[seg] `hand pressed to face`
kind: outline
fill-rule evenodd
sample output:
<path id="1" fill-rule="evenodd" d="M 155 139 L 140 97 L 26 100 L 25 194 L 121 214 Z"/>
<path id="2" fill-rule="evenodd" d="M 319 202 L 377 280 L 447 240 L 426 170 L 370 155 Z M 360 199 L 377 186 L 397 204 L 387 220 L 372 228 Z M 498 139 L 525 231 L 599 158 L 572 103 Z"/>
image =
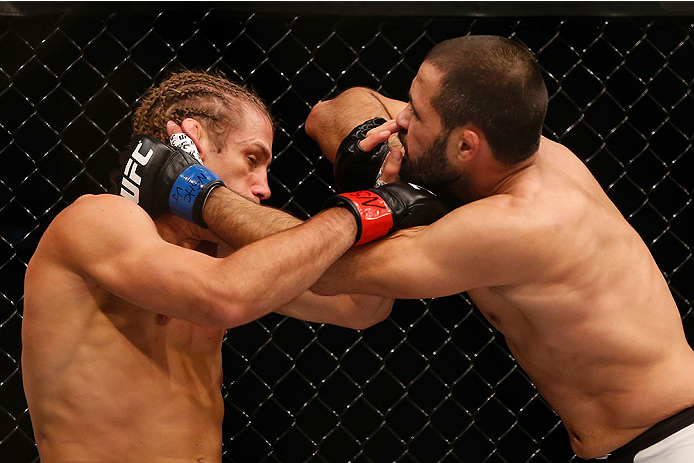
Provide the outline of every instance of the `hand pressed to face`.
<path id="1" fill-rule="evenodd" d="M 398 137 L 392 135 L 398 135 L 400 128 L 395 120 L 391 120 L 369 131 L 366 138 L 359 143 L 360 148 L 365 152 L 369 152 L 375 149 L 377 145 L 387 140 L 390 148 L 390 152 L 383 163 L 380 179 L 381 183 L 392 183 L 398 181 L 398 177 L 403 156 L 404 149 Z"/>
<path id="2" fill-rule="evenodd" d="M 227 134 L 223 146 L 219 150 L 213 143 L 211 137 L 204 133 L 202 126 L 195 119 L 185 119 L 180 127 L 171 121 L 167 126 L 169 135 L 183 131 L 190 136 L 195 143 L 205 166 L 219 175 L 224 181 L 227 187 L 244 197 L 256 203 L 269 198 L 271 194 L 267 179 L 267 170 L 272 160 L 272 151 L 273 131 L 270 122 L 264 114 L 257 110 L 247 107 L 244 111 L 243 124 Z"/>

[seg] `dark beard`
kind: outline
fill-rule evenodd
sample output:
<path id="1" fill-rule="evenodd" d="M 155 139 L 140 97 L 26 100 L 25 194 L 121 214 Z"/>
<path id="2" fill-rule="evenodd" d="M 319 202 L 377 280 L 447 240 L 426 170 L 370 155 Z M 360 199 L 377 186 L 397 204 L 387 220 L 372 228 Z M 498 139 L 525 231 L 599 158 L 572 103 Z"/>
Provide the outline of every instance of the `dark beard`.
<path id="1" fill-rule="evenodd" d="M 450 163 L 446 157 L 445 153 L 450 131 L 444 131 L 438 135 L 429 147 L 425 150 L 423 154 L 416 159 L 412 159 L 408 156 L 403 157 L 400 173 L 400 177 L 402 180 L 422 186 L 434 192 L 444 192 L 446 188 L 460 179 L 461 175 Z"/>

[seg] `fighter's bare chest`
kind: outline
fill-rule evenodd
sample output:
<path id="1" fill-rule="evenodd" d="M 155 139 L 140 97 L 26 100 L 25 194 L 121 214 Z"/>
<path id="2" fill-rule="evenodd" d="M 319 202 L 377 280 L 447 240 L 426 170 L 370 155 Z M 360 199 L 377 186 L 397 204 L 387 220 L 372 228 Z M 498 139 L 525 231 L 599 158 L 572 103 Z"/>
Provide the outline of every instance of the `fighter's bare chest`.
<path id="1" fill-rule="evenodd" d="M 100 320 L 101 330 L 105 337 L 118 338 L 124 338 L 132 345 L 143 352 L 168 351 L 172 349 L 184 353 L 207 355 L 215 355 L 220 351 L 225 329 L 214 329 L 198 325 L 186 320 L 179 319 L 166 315 L 145 310 L 119 298 L 110 295 L 99 303 L 100 312 L 95 319 Z M 111 331 L 111 336 L 107 335 L 107 331 Z"/>

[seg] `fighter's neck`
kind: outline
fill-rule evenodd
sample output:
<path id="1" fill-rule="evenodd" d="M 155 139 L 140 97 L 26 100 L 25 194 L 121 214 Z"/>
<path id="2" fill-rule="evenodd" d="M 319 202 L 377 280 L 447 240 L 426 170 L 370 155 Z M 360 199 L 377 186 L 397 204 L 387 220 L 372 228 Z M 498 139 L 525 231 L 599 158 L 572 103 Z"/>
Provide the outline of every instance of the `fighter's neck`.
<path id="1" fill-rule="evenodd" d="M 537 152 L 522 162 L 510 166 L 493 161 L 488 163 L 466 177 L 461 179 L 456 190 L 450 190 L 450 193 L 464 203 L 495 195 L 509 193 L 519 185 L 530 173 L 538 158 Z"/>
<path id="2" fill-rule="evenodd" d="M 498 180 L 492 185 L 488 192 L 487 196 L 506 193 L 517 186 L 532 170 L 538 159 L 538 151 L 530 157 L 520 163 L 510 166 L 506 169 L 501 171 L 498 176 Z"/>

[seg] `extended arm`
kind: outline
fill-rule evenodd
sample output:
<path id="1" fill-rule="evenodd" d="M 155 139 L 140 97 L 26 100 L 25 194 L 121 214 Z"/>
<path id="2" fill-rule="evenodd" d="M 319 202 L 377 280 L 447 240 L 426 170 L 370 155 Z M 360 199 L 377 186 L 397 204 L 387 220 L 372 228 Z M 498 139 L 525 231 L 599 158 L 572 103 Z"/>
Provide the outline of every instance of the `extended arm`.
<path id="1" fill-rule="evenodd" d="M 138 193 L 134 195 L 121 194 L 138 202 L 147 212 L 160 214 L 169 211 L 203 226 L 209 227 L 213 234 L 196 227 L 192 231 L 201 238 L 224 243 L 239 249 L 282 231 L 301 225 L 301 221 L 281 211 L 256 204 L 221 186 L 221 182 L 212 183 L 217 175 L 200 164 L 195 158 L 195 150 L 176 150 L 146 137 L 139 137 L 138 142 L 124 171 L 123 188 Z M 364 327 L 363 317 L 371 321 L 374 317 L 369 311 L 382 312 L 391 304 L 373 297 L 359 297 L 356 305 L 354 297 L 345 296 L 322 299 L 326 306 L 320 307 L 313 301 L 318 298 L 308 296 L 301 299 L 312 302 L 301 308 L 298 301 L 283 309 L 285 314 L 315 321 L 339 324 L 352 327 Z M 258 256 L 264 263 L 273 261 Z M 347 317 L 349 310 L 353 312 L 354 318 Z M 296 264 L 301 270 L 301 261 L 297 260 Z M 170 130 L 174 132 L 178 127 L 172 126 Z M 179 137 L 188 138 L 179 133 Z"/>
<path id="2" fill-rule="evenodd" d="M 505 212 L 504 199 L 489 198 L 460 207 L 429 226 L 402 230 L 396 234 L 350 250 L 328 269 L 312 288 L 316 293 L 326 295 L 352 292 L 357 288 L 366 294 L 407 299 L 445 296 L 477 288 L 519 283 L 520 279 L 529 277 L 530 239 L 536 240 L 536 236 L 528 229 L 527 220 Z"/>
<path id="3" fill-rule="evenodd" d="M 211 194 L 205 209 L 205 219 L 209 226 L 222 240 L 239 248 L 281 231 L 299 225 L 303 222 L 279 210 L 254 204 L 224 189 L 220 188 Z M 366 328 L 385 319 L 392 309 L 394 299 L 357 294 L 345 294 L 333 296 L 320 296 L 307 291 L 274 311 L 284 315 L 312 322 L 326 323 L 358 329 Z M 229 217 L 233 217 L 234 226 L 230 226 Z M 266 224 L 265 228 L 258 225 Z"/>
<path id="4" fill-rule="evenodd" d="M 325 211 L 303 224 L 248 245 L 224 259 L 217 259 L 166 242 L 161 239 L 152 221 L 142 209 L 118 197 L 103 195 L 80 199 L 57 218 L 48 239 L 66 266 L 89 280 L 95 281 L 117 296 L 143 308 L 208 326 L 228 328 L 246 323 L 274 310 L 293 300 L 307 289 L 333 261 L 352 245 L 357 230 L 352 214 L 340 208 Z"/>
<path id="5" fill-rule="evenodd" d="M 413 226 L 431 223 L 446 214 L 446 208 L 429 191 L 404 183 L 394 183 L 371 189 L 352 193 L 348 193 L 331 198 L 329 204 L 350 210 L 355 217 L 358 228 L 356 238 L 357 245 L 367 243 L 392 231 Z M 218 192 L 214 192 L 204 213 L 205 221 L 213 228 L 224 228 L 226 223 L 238 215 L 233 207 L 227 212 L 220 206 L 234 206 L 234 194 L 220 187 Z M 378 314 L 390 309 L 388 304 L 386 305 L 372 297 L 361 303 L 378 304 Z M 359 294 L 363 291 L 358 286 L 348 293 Z M 300 225 L 290 230 L 302 230 L 306 225 Z M 284 232 L 265 239 L 265 241 L 287 232 Z M 299 318 L 308 319 L 306 315 L 299 315 Z M 298 313 L 303 314 L 307 308 L 303 308 Z M 220 203 L 219 208 L 213 203 Z M 315 319 L 312 312 L 310 319 Z M 351 311 L 357 313 L 356 307 Z M 243 202 L 237 206 L 245 206 Z M 322 318 L 325 314 L 319 314 Z M 228 197 L 226 202 L 224 196 Z"/>

